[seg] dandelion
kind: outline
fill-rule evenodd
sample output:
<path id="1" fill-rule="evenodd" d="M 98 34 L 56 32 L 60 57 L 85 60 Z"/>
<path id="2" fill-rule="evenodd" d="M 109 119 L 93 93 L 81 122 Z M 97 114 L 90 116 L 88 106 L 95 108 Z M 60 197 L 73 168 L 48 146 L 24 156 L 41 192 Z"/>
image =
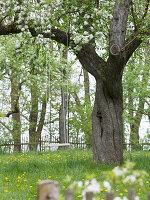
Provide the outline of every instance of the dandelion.
<path id="1" fill-rule="evenodd" d="M 5 190 L 3 191 L 7 193 L 8 191 L 9 190 Z"/>
<path id="2" fill-rule="evenodd" d="M 76 196 L 79 198 L 80 198 L 83 196 L 81 195 Z"/>

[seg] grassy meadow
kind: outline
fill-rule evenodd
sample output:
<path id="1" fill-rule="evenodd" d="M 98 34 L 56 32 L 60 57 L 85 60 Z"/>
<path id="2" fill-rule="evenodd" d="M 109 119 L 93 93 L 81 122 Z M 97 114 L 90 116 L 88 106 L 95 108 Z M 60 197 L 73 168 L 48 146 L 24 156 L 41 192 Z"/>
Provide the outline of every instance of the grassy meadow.
<path id="1" fill-rule="evenodd" d="M 41 180 L 54 180 L 59 182 L 60 186 L 61 194 L 63 194 L 64 190 L 71 184 L 75 181 L 84 181 L 93 177 L 95 177 L 99 181 L 104 181 L 105 177 L 105 172 L 112 170 L 115 166 L 111 165 L 97 164 L 92 162 L 92 150 L 57 150 L 59 151 L 54 151 L 42 153 L 40 152 L 34 153 L 30 153 L 0 154 L 0 199 L 7 200 L 32 200 L 37 199 L 37 182 Z M 147 200 L 145 195 L 150 189 L 150 151 L 143 151 L 139 152 L 124 152 L 124 160 L 129 160 L 136 163 L 135 169 L 147 171 L 148 175 L 144 183 L 144 187 L 138 186 L 137 188 L 137 192 L 140 199 Z M 120 197 L 127 194 L 127 189 L 122 191 L 116 191 Z M 82 199 L 81 195 L 77 194 L 74 199 Z M 99 197 L 100 200 L 105 198 Z M 102 193 L 107 191 L 101 191 Z"/>

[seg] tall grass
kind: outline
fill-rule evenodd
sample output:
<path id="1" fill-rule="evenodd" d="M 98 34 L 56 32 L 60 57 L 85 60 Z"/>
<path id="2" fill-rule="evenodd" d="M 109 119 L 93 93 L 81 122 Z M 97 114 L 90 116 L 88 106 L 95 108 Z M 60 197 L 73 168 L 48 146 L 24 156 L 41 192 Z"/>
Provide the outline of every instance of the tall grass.
<path id="1" fill-rule="evenodd" d="M 61 192 L 66 189 L 69 185 L 75 181 L 85 180 L 91 177 L 96 177 L 100 181 L 104 181 L 104 172 L 111 170 L 115 166 L 109 165 L 99 164 L 92 162 L 92 150 L 58 150 L 60 151 L 41 153 L 31 153 L 21 154 L 17 153 L 13 154 L 0 154 L 0 199 L 7 200 L 7 199 L 18 200 L 33 200 L 37 198 L 37 182 L 41 180 L 45 180 L 49 179 L 57 181 L 60 183 Z M 125 160 L 129 159 L 137 164 L 136 165 L 135 168 L 141 170 L 146 170 L 150 175 L 150 152 L 135 152 L 131 153 L 125 152 L 124 155 Z M 147 182 L 147 189 L 145 189 L 150 191 L 149 184 Z M 79 200 L 79 197 L 74 198 Z"/>

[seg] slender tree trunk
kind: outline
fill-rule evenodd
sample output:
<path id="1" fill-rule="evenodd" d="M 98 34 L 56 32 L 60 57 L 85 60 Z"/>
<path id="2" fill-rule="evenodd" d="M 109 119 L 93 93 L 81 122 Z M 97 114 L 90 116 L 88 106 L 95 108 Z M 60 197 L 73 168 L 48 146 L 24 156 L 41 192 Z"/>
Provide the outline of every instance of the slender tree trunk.
<path id="1" fill-rule="evenodd" d="M 61 103 L 59 113 L 59 142 L 62 143 L 66 143 L 68 142 L 68 138 L 66 124 L 66 118 L 68 110 L 68 106 L 67 108 L 68 102 L 68 95 L 66 89 L 63 85 L 63 84 L 62 82 L 61 91 Z M 63 80 L 61 81 L 66 82 L 67 78 L 67 73 L 65 69 L 62 69 L 61 71 L 63 79 Z M 64 51 L 63 54 L 63 58 L 66 59 L 67 59 L 67 51 Z"/>
<path id="2" fill-rule="evenodd" d="M 19 84 L 15 77 L 14 79 L 14 74 L 15 72 L 14 71 L 12 72 L 13 76 L 11 78 L 11 111 L 18 110 L 18 113 L 16 113 L 12 114 L 13 127 L 12 134 L 14 142 L 14 151 L 16 151 L 20 152 L 21 150 L 21 121 L 20 117 L 19 104 L 18 99 L 19 101 L 19 94 L 20 90 L 19 89 Z"/>
<path id="3" fill-rule="evenodd" d="M 31 88 L 31 107 L 29 121 L 29 143 L 30 141 L 29 150 L 32 151 L 36 151 L 37 149 L 37 145 L 38 139 L 36 131 L 37 126 L 38 114 L 38 97 L 37 92 L 38 90 L 36 85 L 34 82 L 34 86 L 32 83 Z"/>
<path id="4" fill-rule="evenodd" d="M 90 92 L 90 83 L 89 76 L 88 72 L 84 69 L 83 70 L 84 78 L 84 82 L 85 98 L 85 107 L 86 111 L 85 116 L 87 119 L 88 121 L 89 117 L 89 107 L 91 107 Z M 85 138 L 85 142 L 90 145 L 89 146 L 90 148 L 92 145 L 92 130 L 85 128 L 84 132 Z"/>
<path id="5" fill-rule="evenodd" d="M 140 125 L 142 118 L 143 112 L 142 112 L 144 109 L 144 102 L 142 98 L 140 98 L 139 102 L 139 106 L 137 112 L 136 110 L 136 114 L 135 117 L 131 118 L 133 119 L 132 121 L 132 125 L 130 122 L 130 129 L 131 129 L 130 133 L 130 137 L 131 149 L 134 150 L 141 150 L 141 147 L 139 143 L 139 131 Z"/>
<path id="6" fill-rule="evenodd" d="M 67 107 L 68 101 L 67 94 L 65 92 L 63 86 L 61 89 L 61 104 L 59 112 L 59 142 L 62 143 L 67 143 L 67 136 L 66 123 Z"/>
<path id="7" fill-rule="evenodd" d="M 36 134 L 37 134 L 37 141 L 41 140 L 41 134 L 43 129 L 45 118 L 46 112 L 47 102 L 49 98 L 49 94 L 47 92 L 47 90 L 43 96 L 42 103 L 42 108 L 40 116 L 40 121 L 39 121 Z M 37 150 L 37 147 L 36 148 Z"/>

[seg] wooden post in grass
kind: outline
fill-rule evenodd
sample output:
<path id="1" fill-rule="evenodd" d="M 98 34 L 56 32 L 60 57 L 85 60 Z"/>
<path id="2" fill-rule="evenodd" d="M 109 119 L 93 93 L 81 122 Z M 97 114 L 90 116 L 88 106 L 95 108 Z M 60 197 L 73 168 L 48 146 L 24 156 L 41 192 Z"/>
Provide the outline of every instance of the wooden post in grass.
<path id="1" fill-rule="evenodd" d="M 128 195 L 128 199 L 131 200 L 135 200 L 136 193 L 134 189 L 130 189 L 132 190 L 129 190 Z"/>
<path id="2" fill-rule="evenodd" d="M 94 193 L 92 192 L 86 192 L 86 200 L 93 200 Z"/>
<path id="3" fill-rule="evenodd" d="M 38 182 L 37 189 L 37 200 L 59 200 L 59 184 L 56 182 L 48 180 L 46 180 Z"/>
<path id="4" fill-rule="evenodd" d="M 148 194 L 148 200 L 150 200 L 150 191 Z"/>
<path id="5" fill-rule="evenodd" d="M 106 200 L 113 200 L 114 198 L 114 193 L 112 192 L 107 192 L 106 195 Z"/>
<path id="6" fill-rule="evenodd" d="M 74 193 L 73 189 L 69 189 L 65 191 L 65 200 L 73 200 Z"/>

